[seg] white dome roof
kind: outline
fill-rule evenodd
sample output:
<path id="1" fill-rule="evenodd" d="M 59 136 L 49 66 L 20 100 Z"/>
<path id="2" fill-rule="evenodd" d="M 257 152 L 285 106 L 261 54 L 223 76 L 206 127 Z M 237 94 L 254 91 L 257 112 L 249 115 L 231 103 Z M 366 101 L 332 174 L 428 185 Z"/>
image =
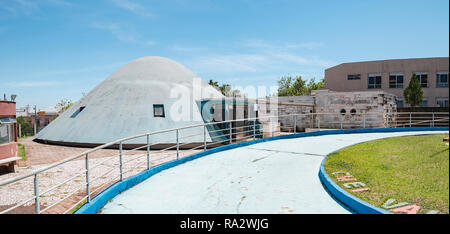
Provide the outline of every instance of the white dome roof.
<path id="1" fill-rule="evenodd" d="M 189 99 L 197 101 L 201 99 L 222 98 L 222 94 L 202 80 L 184 66 L 170 59 L 161 57 L 144 57 L 135 60 L 123 66 L 66 111 L 36 135 L 36 139 L 64 143 L 100 144 L 126 137 L 153 131 L 161 130 L 195 124 L 203 123 L 197 103 L 190 103 L 191 113 L 191 118 L 174 121 L 170 115 L 172 105 L 180 100 L 181 96 L 175 91 L 182 86 L 189 94 Z M 165 117 L 154 117 L 153 104 L 164 104 Z M 173 142 L 173 136 L 165 136 L 153 137 L 152 142 L 166 141 L 165 143 Z M 145 143 L 146 139 L 141 139 L 137 141 L 131 141 L 125 143 Z M 72 116 L 82 108 L 78 115 Z"/>

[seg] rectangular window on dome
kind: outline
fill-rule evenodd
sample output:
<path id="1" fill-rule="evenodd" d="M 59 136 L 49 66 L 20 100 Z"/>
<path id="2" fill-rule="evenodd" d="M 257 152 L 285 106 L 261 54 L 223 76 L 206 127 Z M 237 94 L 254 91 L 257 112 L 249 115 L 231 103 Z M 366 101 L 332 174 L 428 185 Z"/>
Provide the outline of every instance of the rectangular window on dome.
<path id="1" fill-rule="evenodd" d="M 78 110 L 77 108 L 77 111 L 76 111 L 72 114 L 71 118 L 75 118 L 79 113 L 85 109 L 85 106 L 81 106 Z"/>
<path id="2" fill-rule="evenodd" d="M 154 104 L 153 107 L 154 117 L 165 117 L 164 106 L 163 104 Z"/>

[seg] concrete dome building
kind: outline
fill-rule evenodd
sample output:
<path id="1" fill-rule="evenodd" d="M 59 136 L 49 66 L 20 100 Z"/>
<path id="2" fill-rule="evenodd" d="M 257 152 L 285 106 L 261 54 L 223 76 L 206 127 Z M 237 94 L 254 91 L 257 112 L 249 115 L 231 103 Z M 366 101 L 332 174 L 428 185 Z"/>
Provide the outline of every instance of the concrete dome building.
<path id="1" fill-rule="evenodd" d="M 89 146 L 102 144 L 122 138 L 149 132 L 203 123 L 203 117 L 200 110 L 202 100 L 223 98 L 222 94 L 214 88 L 199 78 L 192 72 L 182 65 L 170 59 L 159 57 L 144 57 L 135 60 L 123 66 L 96 87 L 37 134 L 36 140 L 41 142 L 66 145 L 84 145 Z M 150 137 L 151 144 L 164 143 L 174 143 L 176 138 L 174 132 L 164 134 L 160 134 Z M 186 140 L 188 142 L 203 142 L 203 128 L 187 129 L 182 134 L 186 135 L 199 134 Z M 190 109 L 182 115 L 174 114 L 178 112 L 182 102 L 186 103 L 187 99 Z M 123 144 L 145 144 L 147 138 L 143 137 Z M 208 132 L 207 140 L 212 141 Z"/>

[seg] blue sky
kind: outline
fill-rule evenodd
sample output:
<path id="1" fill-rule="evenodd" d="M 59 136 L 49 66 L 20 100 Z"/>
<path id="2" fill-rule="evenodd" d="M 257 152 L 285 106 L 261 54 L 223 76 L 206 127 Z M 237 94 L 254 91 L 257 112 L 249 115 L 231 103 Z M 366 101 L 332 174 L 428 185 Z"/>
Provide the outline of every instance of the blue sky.
<path id="1" fill-rule="evenodd" d="M 63 97 L 76 101 L 127 62 L 143 56 L 162 56 L 176 60 L 189 68 L 205 80 L 212 79 L 233 85 L 276 85 L 276 81 L 283 75 L 300 75 L 306 79 L 323 77 L 325 68 L 345 62 L 384 59 L 420 57 L 440 57 L 449 55 L 449 0 L 418 1 L 414 0 L 366 0 L 323 1 L 279 0 L 167 0 L 163 1 L 137 0 L 0 0 L 0 94 L 17 94 L 18 107 L 36 104 L 41 109 L 53 106 Z"/>

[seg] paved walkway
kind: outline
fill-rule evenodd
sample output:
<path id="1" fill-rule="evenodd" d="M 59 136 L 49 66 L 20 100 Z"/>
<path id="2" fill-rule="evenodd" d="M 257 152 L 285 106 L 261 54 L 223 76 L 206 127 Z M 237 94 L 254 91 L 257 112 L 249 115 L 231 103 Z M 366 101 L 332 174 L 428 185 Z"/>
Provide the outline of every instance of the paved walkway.
<path id="1" fill-rule="evenodd" d="M 171 168 L 156 175 L 117 196 L 102 209 L 102 213 L 287 213 L 350 213 L 333 200 L 323 188 L 318 177 L 319 167 L 325 155 L 342 148 L 356 143 L 389 137 L 437 133 L 439 132 L 404 132 L 402 133 L 376 133 L 332 135 L 311 137 L 267 142 L 217 153 Z"/>
<path id="2" fill-rule="evenodd" d="M 56 145 L 52 145 L 39 143 L 33 141 L 34 137 L 27 137 L 29 138 L 20 139 L 19 143 L 25 146 L 26 157 L 26 161 L 19 161 L 19 167 L 49 164 L 61 161 L 65 159 L 82 153 L 90 149 L 89 148 L 75 147 L 69 147 Z M 109 157 L 112 155 L 118 155 L 119 150 L 109 149 L 101 149 L 89 155 L 90 158 L 98 158 Z M 137 153 L 130 153 L 133 154 L 139 154 Z"/>

